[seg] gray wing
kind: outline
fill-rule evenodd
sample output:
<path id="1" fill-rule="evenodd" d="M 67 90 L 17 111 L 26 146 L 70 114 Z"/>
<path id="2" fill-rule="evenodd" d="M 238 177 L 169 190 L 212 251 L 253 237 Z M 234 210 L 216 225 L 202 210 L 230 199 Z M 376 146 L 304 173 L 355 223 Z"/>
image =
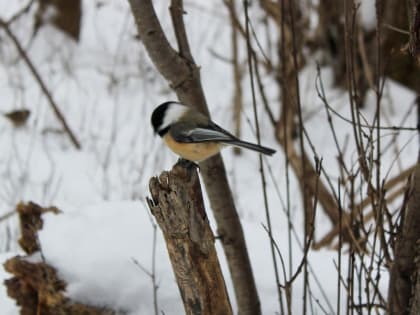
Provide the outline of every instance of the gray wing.
<path id="1" fill-rule="evenodd" d="M 194 124 L 186 123 L 179 123 L 172 127 L 171 127 L 169 131 L 174 139 L 179 142 L 184 143 L 197 143 L 217 141 L 217 142 L 228 143 L 228 144 L 253 150 L 264 154 L 271 155 L 275 153 L 276 151 L 270 148 L 261 146 L 257 144 L 252 143 L 240 140 L 222 128 L 215 124 L 210 122 L 210 124 L 206 126 Z"/>
<path id="2" fill-rule="evenodd" d="M 237 140 L 234 136 L 220 127 L 215 124 L 211 124 L 207 127 L 199 126 L 191 126 L 178 124 L 175 128 L 171 128 L 170 132 L 173 137 L 176 141 L 185 143 L 206 142 L 216 141 L 225 142 L 229 142 Z"/>

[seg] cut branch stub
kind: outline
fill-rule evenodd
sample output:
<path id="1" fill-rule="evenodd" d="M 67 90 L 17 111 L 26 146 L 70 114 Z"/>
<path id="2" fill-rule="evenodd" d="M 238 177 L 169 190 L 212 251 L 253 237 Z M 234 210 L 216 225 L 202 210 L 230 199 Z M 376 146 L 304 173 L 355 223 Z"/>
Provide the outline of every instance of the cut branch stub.
<path id="1" fill-rule="evenodd" d="M 209 225 L 205 212 L 199 179 L 195 170 L 176 164 L 170 172 L 163 172 L 160 176 L 151 178 L 150 183 L 150 190 L 152 198 L 147 200 L 150 210 L 155 217 L 164 235 L 168 251 L 184 305 L 186 314 L 219 315 L 226 315 L 233 314 L 214 244 L 214 237 Z"/>

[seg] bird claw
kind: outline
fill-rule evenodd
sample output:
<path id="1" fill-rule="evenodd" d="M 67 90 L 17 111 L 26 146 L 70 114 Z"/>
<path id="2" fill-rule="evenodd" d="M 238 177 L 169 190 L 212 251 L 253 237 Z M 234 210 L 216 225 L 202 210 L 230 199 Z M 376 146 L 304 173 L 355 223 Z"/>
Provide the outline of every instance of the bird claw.
<path id="1" fill-rule="evenodd" d="M 178 164 L 183 167 L 187 169 L 194 168 L 198 168 L 196 169 L 200 170 L 200 168 L 198 164 L 192 161 L 181 158 L 179 158 L 177 164 Z"/>

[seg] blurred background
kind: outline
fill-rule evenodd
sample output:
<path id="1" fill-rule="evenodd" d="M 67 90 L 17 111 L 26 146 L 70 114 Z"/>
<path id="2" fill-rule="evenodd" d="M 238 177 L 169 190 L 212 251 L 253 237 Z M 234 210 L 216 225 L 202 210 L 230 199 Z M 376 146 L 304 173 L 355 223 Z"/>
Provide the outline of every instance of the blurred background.
<path id="1" fill-rule="evenodd" d="M 265 187 L 262 183 L 258 154 L 228 148 L 222 152 L 230 186 L 243 228 L 263 314 L 386 314 L 390 270 L 395 256 L 395 243 L 406 202 L 407 181 L 416 164 L 418 153 L 417 127 L 420 84 L 418 59 L 419 45 L 415 40 L 415 2 L 355 0 L 250 1 L 247 21 L 243 2 L 236 0 L 215 1 L 184 1 L 184 21 L 192 55 L 199 68 L 205 96 L 213 120 L 244 140 L 256 142 L 255 109 L 258 115 L 262 144 L 278 150 L 272 158 L 263 158 Z M 0 262 L 22 252 L 18 243 L 20 228 L 15 208 L 18 203 L 32 201 L 44 207 L 55 206 L 64 213 L 57 215 L 47 214 L 39 239 L 45 261 L 59 270 L 59 275 L 68 283 L 67 294 L 73 300 L 137 314 L 181 314 L 183 309 L 163 240 L 145 203 L 150 178 L 171 167 L 178 160 L 153 133 L 149 117 L 157 104 L 177 98 L 170 85 L 156 69 L 142 43 L 128 1 L 0 0 L 0 232 Z M 178 48 L 169 10 L 169 1 L 160 0 L 152 2 L 165 34 L 174 48 Z M 238 309 L 222 246 L 216 241 L 219 257 L 234 309 Z M 0 286 L 0 309 L 2 314 L 19 314 L 19 308 Z M 215 232 L 217 227 L 206 198 L 207 213 Z M 277 246 L 273 255 L 268 227 Z M 1 279 L 12 276 L 1 269 Z"/>

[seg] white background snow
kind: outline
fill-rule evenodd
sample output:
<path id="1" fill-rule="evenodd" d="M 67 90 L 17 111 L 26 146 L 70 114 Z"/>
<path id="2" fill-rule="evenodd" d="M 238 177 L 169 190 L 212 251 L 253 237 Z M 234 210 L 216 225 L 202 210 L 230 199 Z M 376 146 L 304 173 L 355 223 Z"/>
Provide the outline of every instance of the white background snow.
<path id="1" fill-rule="evenodd" d="M 128 310 L 133 314 L 153 314 L 152 280 L 134 261 L 150 271 L 152 267 L 153 233 L 152 219 L 145 204 L 149 178 L 171 167 L 177 158 L 164 147 L 160 139 L 153 135 L 148 119 L 155 106 L 164 101 L 176 98 L 150 62 L 141 43 L 134 39 L 136 31 L 127 1 L 108 0 L 104 1 L 83 1 L 83 19 L 80 43 L 76 44 L 50 26 L 43 27 L 34 39 L 30 40 L 31 19 L 24 17 L 13 24 L 13 29 L 37 67 L 83 147 L 80 151 L 74 149 L 65 134 L 53 132 L 61 127 L 40 89 L 4 32 L 0 32 L 0 111 L 5 112 L 22 107 L 29 108 L 32 113 L 27 126 L 17 130 L 5 119 L 0 119 L 0 215 L 11 212 L 18 201 L 33 201 L 44 206 L 55 205 L 64 212 L 58 215 L 48 214 L 44 216 L 45 225 L 39 235 L 43 253 L 47 262 L 57 268 L 61 277 L 68 283 L 66 294 L 78 301 Z M 200 65 L 203 85 L 213 119 L 232 131 L 232 86 L 230 65 L 214 56 L 213 51 L 230 59 L 230 28 L 226 11 L 220 2 L 211 3 L 187 1 L 185 19 L 195 61 Z M 236 157 L 231 149 L 225 149 L 223 155 L 243 226 L 264 315 L 277 313 L 279 309 L 268 237 L 262 226 L 265 219 L 257 155 L 250 151 Z M 335 181 L 338 177 L 337 154 L 330 131 L 326 126 L 325 111 L 315 92 L 316 60 L 312 60 L 301 73 L 300 80 L 306 127 L 328 173 Z M 272 169 L 279 191 L 269 175 L 268 194 L 275 238 L 286 260 L 289 253 L 287 245 L 287 222 L 281 199 L 286 200 L 284 155 L 275 140 L 268 118 L 260 106 L 263 144 L 278 149 L 275 156 L 264 160 Z M 311 270 L 310 280 L 313 297 L 330 314 L 335 312 L 337 275 L 335 264 L 337 252 L 324 249 L 309 254 Z M 162 237 L 158 230 L 156 258 L 159 308 L 166 314 L 182 314 L 183 308 Z M 383 124 L 398 125 L 413 103 L 414 93 L 388 80 L 384 92 Z M 19 233 L 16 216 L 0 223 L 0 263 L 21 252 L 16 242 Z M 302 252 L 300 247 L 303 217 L 298 185 L 291 175 L 291 197 L 292 221 L 299 240 L 292 238 L 293 265 L 298 265 Z M 415 163 L 417 155 L 417 141 L 413 132 L 401 132 L 396 139 L 399 148 L 406 144 L 397 163 L 392 164 L 391 175 Z M 323 67 L 322 76 L 331 105 L 344 116 L 350 117 L 347 92 L 331 87 L 331 70 Z M 253 116 L 248 77 L 244 80 L 245 104 L 243 115 L 243 138 L 252 141 L 256 140 L 246 120 Z M 0 284 L 0 314 L 18 315 L 18 309 Z M 156 1 L 156 9 L 163 25 L 174 42 L 166 1 Z M 0 0 L 1 18 L 6 19 L 27 2 Z M 278 115 L 278 94 L 272 78 L 264 78 L 274 113 Z M 317 216 L 316 236 L 321 237 L 332 226 L 319 208 Z M 301 292 L 303 280 L 298 278 L 293 290 L 293 308 L 298 315 L 301 310 Z M 216 243 L 232 303 L 236 307 L 231 283 L 220 243 Z M 351 126 L 335 117 L 334 121 L 340 141 L 351 135 Z M 368 93 L 364 116 L 371 122 L 374 114 L 375 95 Z M 372 5 L 366 5 L 361 18 L 368 29 L 372 26 Z M 389 149 L 383 160 L 383 175 L 387 172 L 395 156 Z M 356 164 L 357 156 L 351 140 L 345 158 Z M 384 133 L 383 147 L 390 146 L 391 132 Z M 381 288 L 386 295 L 387 280 L 385 276 L 381 282 Z M 415 126 L 414 114 L 403 125 Z M 0 280 L 11 277 L 0 267 Z M 214 231 L 216 227 L 208 205 L 207 211 Z M 322 314 L 321 308 L 314 302 L 315 314 Z M 327 298 L 323 294 L 313 277 L 318 279 Z"/>

